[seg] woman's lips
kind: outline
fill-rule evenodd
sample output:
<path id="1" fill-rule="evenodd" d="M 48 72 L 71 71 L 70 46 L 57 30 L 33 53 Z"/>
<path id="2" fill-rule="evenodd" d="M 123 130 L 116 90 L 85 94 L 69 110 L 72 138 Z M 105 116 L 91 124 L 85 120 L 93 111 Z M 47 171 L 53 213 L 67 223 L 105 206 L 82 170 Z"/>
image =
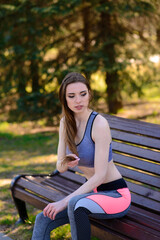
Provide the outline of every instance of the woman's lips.
<path id="1" fill-rule="evenodd" d="M 77 110 L 81 110 L 83 106 L 84 105 L 77 105 L 79 106 L 75 106 L 75 107 Z"/>

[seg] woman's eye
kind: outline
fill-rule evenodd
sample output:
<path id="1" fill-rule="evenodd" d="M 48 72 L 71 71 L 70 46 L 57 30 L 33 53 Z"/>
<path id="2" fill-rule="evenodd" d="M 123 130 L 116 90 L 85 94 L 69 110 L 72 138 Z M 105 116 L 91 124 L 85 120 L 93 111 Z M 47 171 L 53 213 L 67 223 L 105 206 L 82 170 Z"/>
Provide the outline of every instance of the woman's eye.
<path id="1" fill-rule="evenodd" d="M 83 96 L 84 96 L 88 93 L 84 93 L 82 94 L 80 95 Z"/>
<path id="2" fill-rule="evenodd" d="M 70 98 L 74 98 L 74 96 L 67 96 Z"/>

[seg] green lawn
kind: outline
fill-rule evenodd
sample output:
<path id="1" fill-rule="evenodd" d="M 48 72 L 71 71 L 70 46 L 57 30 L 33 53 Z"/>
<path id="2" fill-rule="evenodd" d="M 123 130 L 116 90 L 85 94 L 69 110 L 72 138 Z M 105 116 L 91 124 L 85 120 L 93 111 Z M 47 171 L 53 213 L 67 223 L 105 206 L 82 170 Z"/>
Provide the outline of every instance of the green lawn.
<path id="1" fill-rule="evenodd" d="M 22 240 L 29 240 L 31 237 L 33 225 L 34 220 L 38 210 L 28 205 L 29 220 L 27 224 L 15 227 L 14 223 L 18 220 L 18 217 L 16 209 L 11 198 L 10 189 L 10 185 L 11 179 L 15 176 L 19 174 L 26 173 L 48 173 L 52 172 L 55 168 L 56 158 L 56 152 L 58 139 L 58 135 L 57 131 L 31 134 L 21 134 L 10 132 L 10 125 L 4 127 L 4 122 L 0 126 L 1 131 L 0 134 L 0 197 L 0 231 L 4 231 L 5 233 L 9 233 L 8 235 L 16 240 L 24 239 Z M 68 226 L 67 230 L 65 226 L 65 230 L 58 231 L 56 236 L 60 236 L 61 232 L 63 237 L 69 230 Z M 54 239 L 60 239 L 59 237 Z"/>

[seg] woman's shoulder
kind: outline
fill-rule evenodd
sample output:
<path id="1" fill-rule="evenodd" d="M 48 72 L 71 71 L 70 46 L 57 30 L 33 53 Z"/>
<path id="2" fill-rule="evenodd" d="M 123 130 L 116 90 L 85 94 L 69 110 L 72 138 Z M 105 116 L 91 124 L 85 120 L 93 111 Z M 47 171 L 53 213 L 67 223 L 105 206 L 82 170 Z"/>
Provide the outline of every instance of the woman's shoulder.
<path id="1" fill-rule="evenodd" d="M 108 139 L 109 136 L 109 142 L 111 138 L 110 129 L 108 122 L 102 115 L 98 114 L 95 119 L 94 121 L 92 135 L 94 140 L 98 139 L 96 138 L 103 139 Z"/>
<path id="2" fill-rule="evenodd" d="M 59 131 L 62 132 L 64 131 L 65 122 L 65 118 L 63 116 L 60 120 Z"/>
<path id="3" fill-rule="evenodd" d="M 64 115 L 60 120 L 60 124 L 64 124 L 65 119 Z"/>
<path id="4" fill-rule="evenodd" d="M 104 118 L 101 114 L 97 114 L 97 115 L 94 121 L 94 126 L 98 128 L 104 128 L 109 126 L 107 119 Z"/>

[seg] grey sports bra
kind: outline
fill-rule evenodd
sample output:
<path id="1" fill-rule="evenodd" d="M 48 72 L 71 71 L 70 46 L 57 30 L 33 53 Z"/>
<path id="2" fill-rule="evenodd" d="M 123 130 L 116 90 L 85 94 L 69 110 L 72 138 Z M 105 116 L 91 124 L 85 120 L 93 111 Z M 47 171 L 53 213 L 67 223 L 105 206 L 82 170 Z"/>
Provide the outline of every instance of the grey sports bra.
<path id="1" fill-rule="evenodd" d="M 87 122 L 85 130 L 84 135 L 81 141 L 77 146 L 77 151 L 79 155 L 80 160 L 78 165 L 80 166 L 93 167 L 94 167 L 94 162 L 95 148 L 95 144 L 93 140 L 92 139 L 92 135 L 91 137 L 93 123 L 95 118 L 98 114 L 98 113 L 93 111 L 90 115 Z M 109 155 L 108 162 L 112 160 L 112 144 L 110 144 L 109 153 Z M 66 150 L 66 154 L 70 154 L 71 152 L 67 146 Z"/>

